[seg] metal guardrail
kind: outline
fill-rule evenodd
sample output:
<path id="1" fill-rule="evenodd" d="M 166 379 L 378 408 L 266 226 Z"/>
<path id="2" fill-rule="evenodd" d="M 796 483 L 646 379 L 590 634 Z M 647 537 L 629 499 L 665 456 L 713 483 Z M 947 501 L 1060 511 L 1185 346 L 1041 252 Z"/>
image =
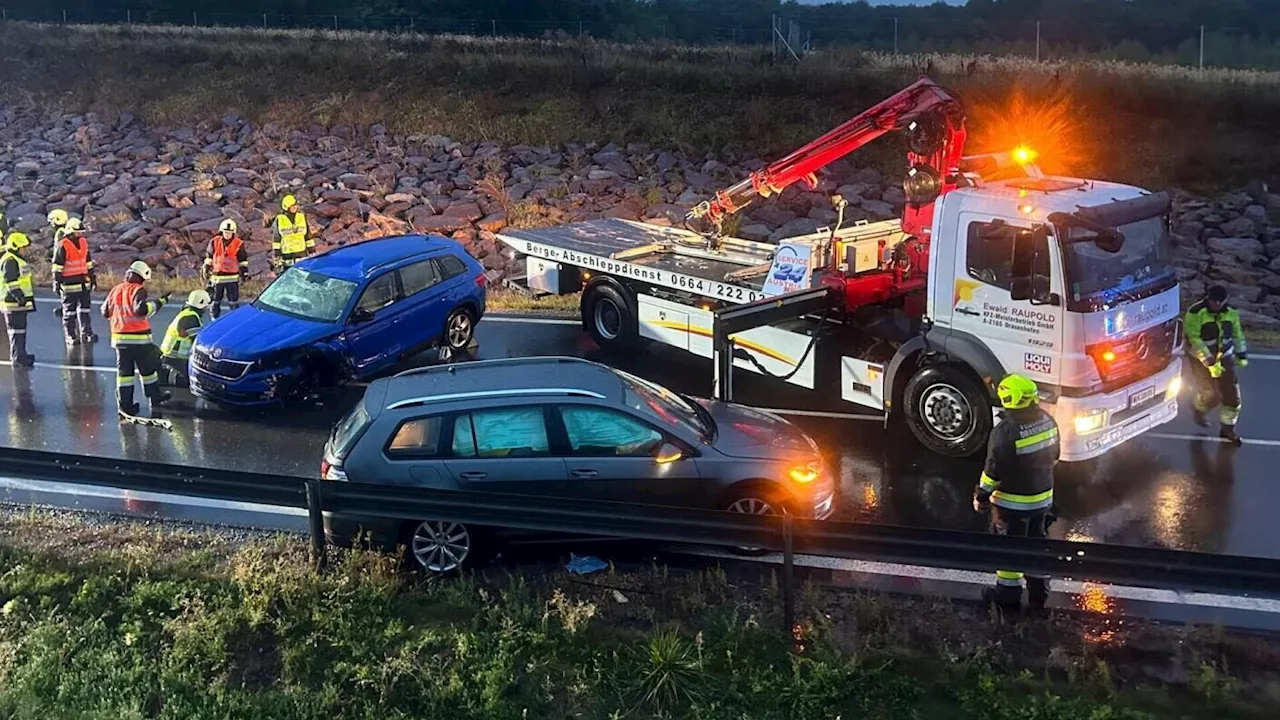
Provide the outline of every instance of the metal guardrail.
<path id="1" fill-rule="evenodd" d="M 323 564 L 325 541 L 322 522 L 323 512 L 411 520 L 434 518 L 517 529 L 732 547 L 755 547 L 784 553 L 784 589 L 789 597 L 792 557 L 797 554 L 990 572 L 1000 568 L 1101 582 L 1200 592 L 1280 595 L 1280 560 L 1105 544 L 995 536 L 975 533 L 780 517 L 762 517 L 707 510 L 637 505 L 611 502 L 326 481 L 5 448 L 0 448 L 0 473 L 35 481 L 79 484 L 307 509 L 317 563 Z"/>

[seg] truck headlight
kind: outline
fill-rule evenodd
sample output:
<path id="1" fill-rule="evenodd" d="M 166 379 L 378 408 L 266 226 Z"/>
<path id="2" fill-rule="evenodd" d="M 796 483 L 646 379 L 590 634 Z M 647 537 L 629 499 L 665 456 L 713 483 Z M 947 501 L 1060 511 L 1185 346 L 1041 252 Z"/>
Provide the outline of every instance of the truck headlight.
<path id="1" fill-rule="evenodd" d="M 1178 396 L 1182 388 L 1183 381 L 1181 375 L 1173 377 L 1166 390 L 1166 399 L 1172 399 Z"/>
<path id="2" fill-rule="evenodd" d="M 1107 412 L 1104 408 L 1095 410 L 1078 412 L 1075 416 L 1074 421 L 1075 430 L 1077 434 L 1084 435 L 1098 431 L 1106 425 Z"/>

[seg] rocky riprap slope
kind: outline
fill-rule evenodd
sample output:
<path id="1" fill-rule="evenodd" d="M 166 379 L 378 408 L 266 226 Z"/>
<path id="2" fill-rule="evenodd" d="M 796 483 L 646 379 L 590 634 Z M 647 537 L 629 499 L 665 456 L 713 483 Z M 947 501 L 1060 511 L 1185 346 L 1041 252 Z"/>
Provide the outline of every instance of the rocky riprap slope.
<path id="1" fill-rule="evenodd" d="M 252 274 L 267 273 L 271 222 L 282 196 L 291 192 L 301 200 L 324 248 L 406 231 L 440 233 L 463 242 L 497 281 L 519 268 L 492 235 L 508 225 L 539 226 L 607 216 L 667 224 L 680 222 L 688 207 L 763 165 L 762 159 L 725 156 L 692 157 L 642 145 L 501 146 L 495 143 L 463 143 L 441 136 L 392 137 L 381 126 L 286 129 L 270 124 L 259 126 L 234 115 L 200 127 L 153 127 L 128 114 L 109 118 L 86 114 L 46 118 L 13 108 L 0 108 L 0 199 L 13 226 L 29 233 L 35 245 L 46 249 L 52 239 L 44 229 L 46 212 L 58 206 L 87 220 L 98 265 L 117 272 L 138 257 L 172 277 L 196 277 L 203 248 L 223 218 L 236 219 L 249 246 Z M 1258 188 L 1210 199 L 1177 192 L 1174 228 L 1178 266 L 1188 296 L 1197 297 L 1208 283 L 1225 282 L 1252 325 L 1280 329 L 1280 196 Z M 835 220 L 829 197 L 836 191 L 851 201 L 846 220 L 889 218 L 901 210 L 904 198 L 897 178 L 841 161 L 828 168 L 814 192 L 794 185 L 779 197 L 755 205 L 737 219 L 736 235 L 753 240 L 773 240 L 812 231 Z"/>

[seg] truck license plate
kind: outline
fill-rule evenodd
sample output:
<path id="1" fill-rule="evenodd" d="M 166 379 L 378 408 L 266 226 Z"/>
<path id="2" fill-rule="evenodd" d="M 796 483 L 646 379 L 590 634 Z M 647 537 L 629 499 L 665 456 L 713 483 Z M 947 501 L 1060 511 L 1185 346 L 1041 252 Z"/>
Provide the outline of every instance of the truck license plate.
<path id="1" fill-rule="evenodd" d="M 1152 399 L 1156 393 L 1155 387 L 1151 386 L 1137 391 L 1131 394 L 1129 398 L 1129 403 L 1130 407 L 1135 407 L 1144 403 Z"/>

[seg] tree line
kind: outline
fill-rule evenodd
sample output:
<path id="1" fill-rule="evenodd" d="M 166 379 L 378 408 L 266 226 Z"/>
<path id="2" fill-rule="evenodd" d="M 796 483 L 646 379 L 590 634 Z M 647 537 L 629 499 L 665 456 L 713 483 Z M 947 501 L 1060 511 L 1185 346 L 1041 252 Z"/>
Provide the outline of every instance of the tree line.
<path id="1" fill-rule="evenodd" d="M 1143 61 L 1197 63 L 1203 27 L 1207 55 L 1213 65 L 1280 68 L 1280 19 L 1275 0 L 970 0 L 965 6 L 871 6 L 864 2 L 806 5 L 776 0 L 7 0 L 10 18 L 60 20 L 64 10 L 69 20 L 100 22 L 131 18 L 136 22 L 186 22 L 189 16 L 201 23 L 246 24 L 265 14 L 272 25 L 325 26 L 330 16 L 340 17 L 344 27 L 406 29 L 413 18 L 417 29 L 468 29 L 515 34 L 578 33 L 624 41 L 664 38 L 695 43 L 736 42 L 770 42 L 773 15 L 799 24 L 800 38 L 816 46 L 850 44 L 882 50 L 965 52 L 1034 52 L 1038 29 L 1042 56 L 1091 54 Z"/>

